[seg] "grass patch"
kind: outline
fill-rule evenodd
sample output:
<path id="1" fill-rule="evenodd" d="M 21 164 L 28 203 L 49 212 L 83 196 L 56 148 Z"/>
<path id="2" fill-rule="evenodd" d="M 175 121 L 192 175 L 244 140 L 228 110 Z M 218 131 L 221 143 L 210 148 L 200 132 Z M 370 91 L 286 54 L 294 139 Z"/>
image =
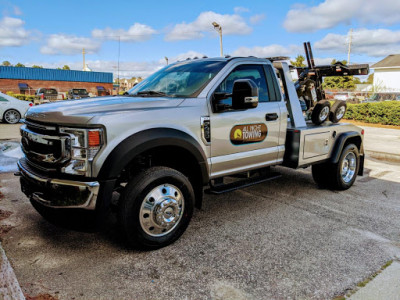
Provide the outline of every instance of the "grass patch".
<path id="1" fill-rule="evenodd" d="M 358 283 L 357 284 L 355 289 L 346 294 L 346 297 L 342 298 L 335 298 L 332 300 L 345 299 L 349 297 L 355 293 L 359 288 L 363 288 L 364 287 L 377 276 L 384 270 L 388 267 L 393 263 L 393 260 L 391 260 L 386 263 L 376 272 L 364 280 Z"/>

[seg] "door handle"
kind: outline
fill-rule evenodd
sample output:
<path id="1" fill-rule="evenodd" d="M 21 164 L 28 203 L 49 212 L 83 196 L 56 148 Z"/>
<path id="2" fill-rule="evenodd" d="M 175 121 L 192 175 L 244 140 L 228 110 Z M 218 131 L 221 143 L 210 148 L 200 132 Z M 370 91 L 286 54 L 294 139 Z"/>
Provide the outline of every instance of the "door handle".
<path id="1" fill-rule="evenodd" d="M 278 119 L 278 114 L 276 113 L 268 113 L 270 114 L 266 114 L 265 117 L 266 121 L 273 121 Z"/>

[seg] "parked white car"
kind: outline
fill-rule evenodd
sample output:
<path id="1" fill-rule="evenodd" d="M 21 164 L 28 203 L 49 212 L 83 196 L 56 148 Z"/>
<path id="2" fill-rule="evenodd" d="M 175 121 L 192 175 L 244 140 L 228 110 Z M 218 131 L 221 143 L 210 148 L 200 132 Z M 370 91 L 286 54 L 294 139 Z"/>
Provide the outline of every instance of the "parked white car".
<path id="1" fill-rule="evenodd" d="M 18 123 L 20 119 L 24 116 L 27 111 L 34 104 L 31 102 L 17 99 L 6 94 L 0 92 L 0 121 L 2 121 L 10 124 L 14 124 Z"/>

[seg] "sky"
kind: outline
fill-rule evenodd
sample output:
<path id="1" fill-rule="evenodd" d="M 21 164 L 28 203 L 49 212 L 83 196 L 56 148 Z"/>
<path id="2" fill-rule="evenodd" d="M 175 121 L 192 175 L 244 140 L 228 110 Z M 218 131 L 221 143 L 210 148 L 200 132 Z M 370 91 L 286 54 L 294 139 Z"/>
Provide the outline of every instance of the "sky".
<path id="1" fill-rule="evenodd" d="M 211 23 L 215 21 L 222 26 L 224 54 L 234 56 L 256 56 L 260 57 L 304 55 L 303 42 L 310 40 L 317 63 L 323 64 L 330 63 L 333 58 L 338 60 L 347 59 L 349 32 L 353 28 L 351 63 L 375 63 L 390 54 L 400 54 L 400 0 L 282 0 L 222 1 L 214 0 L 190 1 L 180 0 L 158 1 L 132 1 L 46 0 L 35 1 L 25 0 L 0 0 L 0 63 L 6 60 L 14 64 L 20 62 L 27 66 L 38 65 L 50 68 L 61 67 L 66 64 L 73 69 L 82 69 L 82 47 L 86 52 L 86 62 L 91 70 L 118 73 L 118 59 L 120 77 L 145 77 L 165 65 L 167 56 L 170 63 L 190 57 L 215 57 L 220 55 L 219 37 Z"/>

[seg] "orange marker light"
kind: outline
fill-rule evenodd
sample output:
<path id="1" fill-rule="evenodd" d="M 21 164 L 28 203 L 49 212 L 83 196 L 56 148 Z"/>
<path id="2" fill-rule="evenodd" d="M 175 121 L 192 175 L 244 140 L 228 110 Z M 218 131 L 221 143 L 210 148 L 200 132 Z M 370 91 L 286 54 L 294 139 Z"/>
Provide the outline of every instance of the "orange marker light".
<path id="1" fill-rule="evenodd" d="M 93 131 L 89 131 L 88 134 L 88 143 L 89 147 L 96 147 L 100 146 L 100 132 L 97 130 Z"/>

